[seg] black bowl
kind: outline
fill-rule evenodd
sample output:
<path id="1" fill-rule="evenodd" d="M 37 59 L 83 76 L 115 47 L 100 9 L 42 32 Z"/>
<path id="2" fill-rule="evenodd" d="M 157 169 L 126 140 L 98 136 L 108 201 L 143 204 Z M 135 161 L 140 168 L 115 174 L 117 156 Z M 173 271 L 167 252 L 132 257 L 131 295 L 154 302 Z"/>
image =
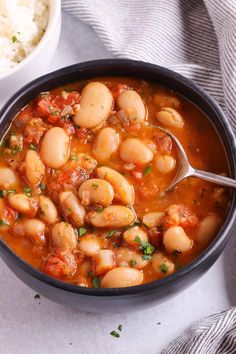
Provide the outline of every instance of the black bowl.
<path id="1" fill-rule="evenodd" d="M 235 194 L 232 190 L 230 205 L 227 218 L 217 236 L 207 249 L 191 263 L 166 278 L 135 287 L 110 289 L 92 289 L 75 286 L 52 278 L 33 268 L 16 255 L 4 242 L 0 240 L 0 250 L 1 256 L 10 269 L 24 282 L 37 292 L 52 300 L 70 307 L 87 311 L 102 312 L 107 311 L 114 312 L 132 310 L 152 306 L 168 299 L 186 288 L 206 272 L 213 264 L 222 252 L 233 230 L 233 225 L 235 217 Z M 83 63 L 64 68 L 37 79 L 27 85 L 17 92 L 5 105 L 1 111 L 0 118 L 1 138 L 16 113 L 38 94 L 42 91 L 46 91 L 61 85 L 79 80 L 103 76 L 130 76 L 156 82 L 179 93 L 201 109 L 207 116 L 218 133 L 224 145 L 228 160 L 231 176 L 235 179 L 236 169 L 236 146 L 234 136 L 225 115 L 213 99 L 193 82 L 171 71 L 159 66 L 131 60 L 115 60 L 100 60 Z"/>

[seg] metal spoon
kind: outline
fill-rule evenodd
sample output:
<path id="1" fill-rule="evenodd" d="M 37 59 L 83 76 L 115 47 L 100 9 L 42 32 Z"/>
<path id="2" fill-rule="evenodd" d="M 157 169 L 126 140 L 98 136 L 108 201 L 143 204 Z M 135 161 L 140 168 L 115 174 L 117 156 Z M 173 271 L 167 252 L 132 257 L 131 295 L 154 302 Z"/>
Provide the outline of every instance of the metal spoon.
<path id="1" fill-rule="evenodd" d="M 175 177 L 171 184 L 167 190 L 168 191 L 172 191 L 180 181 L 190 176 L 195 177 L 214 183 L 230 187 L 236 188 L 236 180 L 216 174 L 196 169 L 191 166 L 188 160 L 188 158 L 183 147 L 177 138 L 170 132 L 168 130 L 158 126 L 149 123 L 147 124 L 164 132 L 173 139 L 176 144 L 179 157 L 179 167 Z"/>

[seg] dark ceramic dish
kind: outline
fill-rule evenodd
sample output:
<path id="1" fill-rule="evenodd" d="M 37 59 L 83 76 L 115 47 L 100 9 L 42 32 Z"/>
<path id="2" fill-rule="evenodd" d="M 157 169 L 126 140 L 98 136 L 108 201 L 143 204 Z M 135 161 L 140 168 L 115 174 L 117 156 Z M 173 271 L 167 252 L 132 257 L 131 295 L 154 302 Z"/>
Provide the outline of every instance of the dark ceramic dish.
<path id="1" fill-rule="evenodd" d="M 0 254 L 6 264 L 20 279 L 37 292 L 54 301 L 80 310 L 100 312 L 108 311 L 113 312 L 134 310 L 154 305 L 164 301 L 191 285 L 210 268 L 222 252 L 233 230 L 233 225 L 235 217 L 235 208 L 236 204 L 235 193 L 232 191 L 228 217 L 216 238 L 204 252 L 190 264 L 164 279 L 155 281 L 147 284 L 128 288 L 104 289 L 94 289 L 80 287 L 56 280 L 34 269 L 12 252 L 4 242 L 0 240 Z M 217 131 L 225 147 L 231 173 L 231 177 L 236 178 L 236 145 L 234 136 L 222 111 L 212 98 L 191 81 L 171 71 L 158 66 L 136 61 L 126 60 L 115 60 L 101 60 L 88 62 L 75 65 L 54 72 L 37 79 L 21 89 L 9 100 L 0 113 L 0 126 L 1 132 L 0 137 L 2 137 L 16 113 L 38 94 L 42 91 L 46 91 L 58 86 L 78 80 L 103 76 L 131 76 L 156 82 L 177 92 L 199 107 L 208 117 Z"/>

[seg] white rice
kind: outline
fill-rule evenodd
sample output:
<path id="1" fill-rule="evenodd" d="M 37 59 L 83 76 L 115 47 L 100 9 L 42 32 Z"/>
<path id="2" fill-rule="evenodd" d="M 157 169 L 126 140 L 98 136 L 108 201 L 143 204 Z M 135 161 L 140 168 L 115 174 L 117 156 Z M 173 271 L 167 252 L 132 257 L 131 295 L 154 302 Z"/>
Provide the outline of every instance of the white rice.
<path id="1" fill-rule="evenodd" d="M 48 0 L 0 0 L 0 74 L 5 73 L 13 68 L 32 52 L 43 36 L 47 26 L 48 20 Z"/>

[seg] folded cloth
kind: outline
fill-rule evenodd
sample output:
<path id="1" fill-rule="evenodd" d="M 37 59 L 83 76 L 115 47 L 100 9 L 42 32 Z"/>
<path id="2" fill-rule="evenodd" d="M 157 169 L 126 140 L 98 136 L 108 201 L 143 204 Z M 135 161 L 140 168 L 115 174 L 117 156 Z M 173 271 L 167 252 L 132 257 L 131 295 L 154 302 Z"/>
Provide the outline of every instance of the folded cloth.
<path id="1" fill-rule="evenodd" d="M 231 308 L 227 310 L 205 318 L 197 322 L 183 334 L 171 342 L 160 354 L 236 354 L 236 308 Z"/>
<path id="2" fill-rule="evenodd" d="M 118 57 L 141 60 L 167 67 L 194 80 L 211 94 L 226 111 L 232 126 L 236 132 L 236 111 L 235 107 L 236 99 L 236 0 L 115 0 L 62 0 L 63 8 L 74 15 L 90 24 L 100 37 L 108 49 Z"/>
<path id="3" fill-rule="evenodd" d="M 64 9 L 90 24 L 110 51 L 118 57 L 141 60 L 167 67 L 194 80 L 211 94 L 225 110 L 233 128 L 236 133 L 236 0 L 107 0 L 62 0 Z M 199 321 L 182 335 L 173 341 L 166 349 L 162 350 L 161 354 L 236 354 L 236 309 L 232 308 Z"/>

